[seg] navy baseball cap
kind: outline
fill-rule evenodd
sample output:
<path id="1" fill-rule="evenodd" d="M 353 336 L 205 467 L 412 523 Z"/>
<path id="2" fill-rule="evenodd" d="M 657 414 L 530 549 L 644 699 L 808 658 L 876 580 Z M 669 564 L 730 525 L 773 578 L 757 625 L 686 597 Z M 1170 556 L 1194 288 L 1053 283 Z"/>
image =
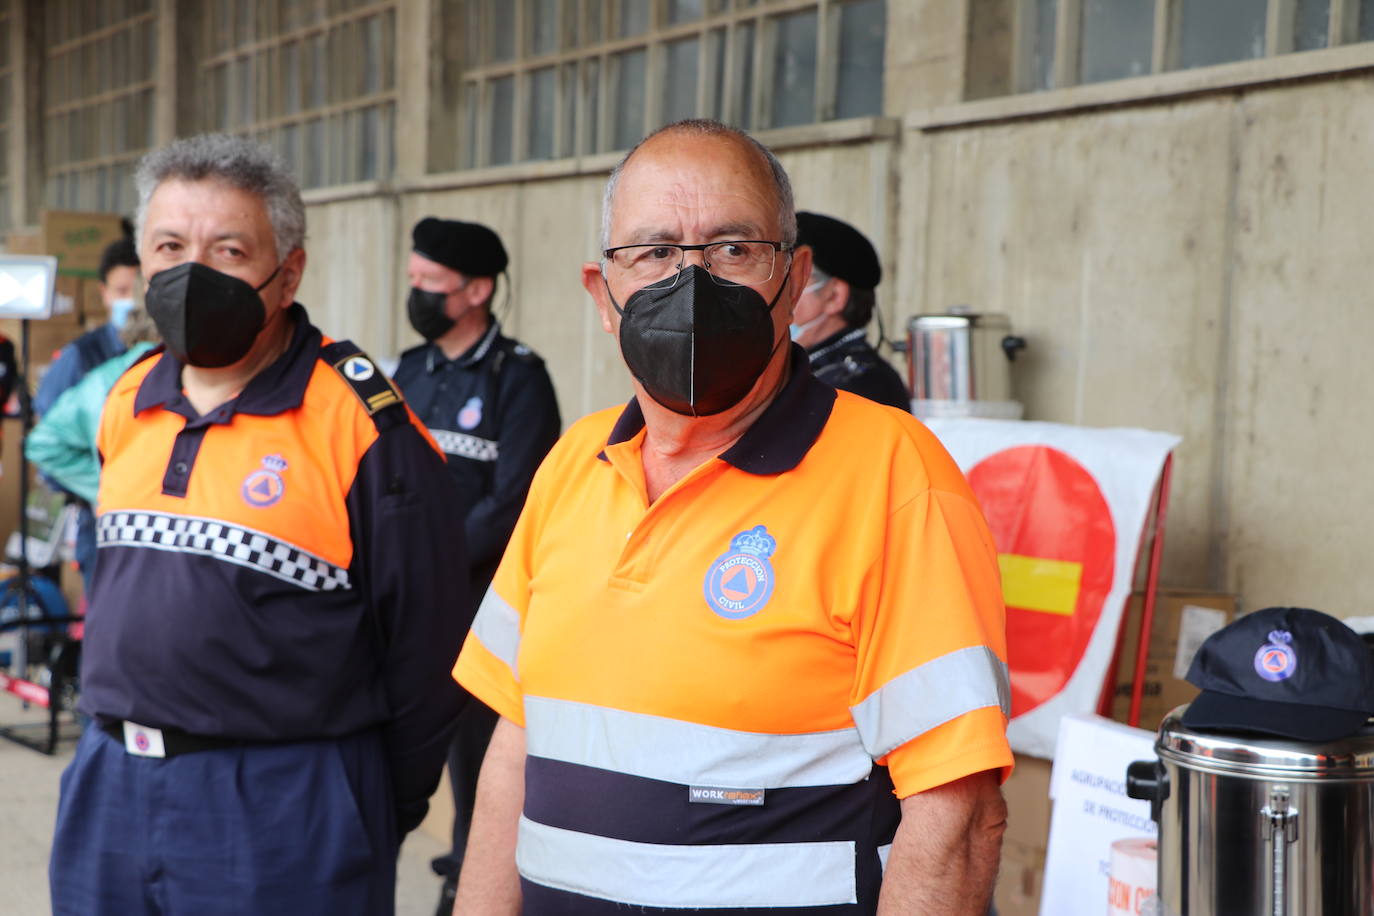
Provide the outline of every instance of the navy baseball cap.
<path id="1" fill-rule="evenodd" d="M 1374 713 L 1374 654 L 1362 638 L 1337 618 L 1311 609 L 1276 607 L 1249 613 L 1210 636 L 1198 650 L 1186 679 L 1203 691 L 1185 710 L 1181 723 L 1190 728 L 1253 732 L 1312 742 L 1340 740 L 1358 733 Z"/>

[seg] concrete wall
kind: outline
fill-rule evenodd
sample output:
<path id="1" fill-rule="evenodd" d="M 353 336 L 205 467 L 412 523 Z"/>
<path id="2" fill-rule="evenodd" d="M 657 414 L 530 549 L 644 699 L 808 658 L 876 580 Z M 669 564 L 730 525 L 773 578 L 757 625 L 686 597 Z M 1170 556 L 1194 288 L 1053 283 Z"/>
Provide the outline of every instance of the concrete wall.
<path id="1" fill-rule="evenodd" d="M 907 132 L 902 149 L 900 248 L 911 259 L 900 275 L 901 300 L 935 310 L 958 302 L 1007 313 L 1031 346 L 1017 366 L 1017 391 L 1031 418 L 1099 426 L 1141 426 L 1180 433 L 1166 547 L 1165 582 L 1237 590 L 1249 608 L 1296 602 L 1344 615 L 1367 613 L 1356 589 L 1368 542 L 1364 507 L 1372 494 L 1359 457 L 1370 448 L 1374 365 L 1358 347 L 1374 330 L 1362 229 L 1374 200 L 1369 164 L 1374 87 L 1364 78 L 1264 88 L 1110 110 Z"/>

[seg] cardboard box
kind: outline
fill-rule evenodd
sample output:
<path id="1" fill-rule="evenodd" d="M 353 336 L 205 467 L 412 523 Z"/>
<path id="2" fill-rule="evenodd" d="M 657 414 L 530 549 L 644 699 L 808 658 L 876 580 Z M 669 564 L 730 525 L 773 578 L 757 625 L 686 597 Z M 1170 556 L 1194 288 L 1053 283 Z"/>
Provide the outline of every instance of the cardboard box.
<path id="1" fill-rule="evenodd" d="M 1016 754 L 1016 766 L 1011 777 L 1003 787 L 1003 794 L 1008 806 L 1008 821 L 995 893 L 995 902 L 999 916 L 1038 916 L 1049 829 L 1051 809 L 1049 790 L 1052 765 L 1050 761 Z"/>
<path id="2" fill-rule="evenodd" d="M 1153 731 L 1173 708 L 1191 701 L 1199 691 L 1185 680 L 1187 669 L 1197 648 L 1206 637 L 1234 619 L 1238 597 L 1229 594 L 1170 589 L 1160 589 L 1157 596 L 1146 666 L 1139 727 Z M 1131 595 L 1124 620 L 1111 718 L 1127 723 L 1144 594 Z"/>
<path id="3" fill-rule="evenodd" d="M 60 275 L 85 279 L 97 279 L 100 259 L 106 247 L 123 236 L 122 218 L 117 214 L 93 212 L 45 210 L 40 213 L 40 227 L 41 253 L 55 255 L 58 259 L 58 271 Z"/>

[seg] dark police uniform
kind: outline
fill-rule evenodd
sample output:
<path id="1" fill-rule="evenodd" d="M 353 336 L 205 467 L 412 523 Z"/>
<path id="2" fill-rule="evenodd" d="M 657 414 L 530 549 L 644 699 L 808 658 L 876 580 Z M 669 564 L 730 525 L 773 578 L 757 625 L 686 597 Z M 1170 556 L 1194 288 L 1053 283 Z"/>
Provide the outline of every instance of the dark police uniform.
<path id="1" fill-rule="evenodd" d="M 85 638 L 81 709 L 94 718 L 65 774 L 50 872 L 55 913 L 391 913 L 394 903 L 394 869 L 399 840 L 422 819 L 441 769 L 452 723 L 467 699 L 447 675 L 472 616 L 461 571 L 463 530 L 450 510 L 453 482 L 428 437 L 380 370 L 352 344 L 326 341 L 298 305 L 292 307 L 293 335 L 285 353 L 251 380 L 237 398 L 201 416 L 181 392 L 181 365 L 161 349 L 129 370 L 113 387 L 99 431 L 104 464 L 98 502 L 99 554 Z"/>
<path id="2" fill-rule="evenodd" d="M 905 384 L 896 370 L 869 345 L 864 328 L 848 328 L 831 336 L 807 351 L 813 373 L 817 378 L 838 389 L 849 391 L 910 413 L 910 397 Z"/>
<path id="3" fill-rule="evenodd" d="M 493 319 L 483 336 L 464 353 L 449 361 L 438 346 L 428 342 L 403 352 L 394 379 L 447 458 L 448 467 L 462 494 L 455 517 L 464 518 L 471 568 L 471 592 L 474 608 L 490 583 L 524 503 L 535 470 L 559 436 L 560 418 L 553 386 L 542 359 L 524 345 L 500 333 L 500 324 Z M 463 711 L 449 754 L 449 771 L 456 807 L 451 852 L 435 860 L 435 870 L 453 880 L 460 869 L 475 798 L 476 779 L 497 715 L 481 703 L 472 703 Z"/>

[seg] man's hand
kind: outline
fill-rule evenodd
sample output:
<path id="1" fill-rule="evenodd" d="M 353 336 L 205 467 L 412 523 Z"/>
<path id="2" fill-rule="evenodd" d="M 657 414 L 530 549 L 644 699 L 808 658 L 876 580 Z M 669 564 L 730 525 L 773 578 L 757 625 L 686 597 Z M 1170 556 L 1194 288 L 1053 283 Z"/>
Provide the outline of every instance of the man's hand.
<path id="1" fill-rule="evenodd" d="M 886 868 L 878 911 L 880 915 L 917 914 L 921 916 L 983 916 L 988 912 L 999 861 L 1007 811 L 998 783 L 998 773 L 990 769 L 903 799 L 901 821 Z"/>
<path id="2" fill-rule="evenodd" d="M 494 916 L 519 913 L 521 904 L 521 889 L 515 863 L 516 837 L 524 796 L 525 734 L 522 728 L 502 716 L 497 723 L 480 771 L 472 823 L 469 834 L 453 912 L 459 916 Z"/>

